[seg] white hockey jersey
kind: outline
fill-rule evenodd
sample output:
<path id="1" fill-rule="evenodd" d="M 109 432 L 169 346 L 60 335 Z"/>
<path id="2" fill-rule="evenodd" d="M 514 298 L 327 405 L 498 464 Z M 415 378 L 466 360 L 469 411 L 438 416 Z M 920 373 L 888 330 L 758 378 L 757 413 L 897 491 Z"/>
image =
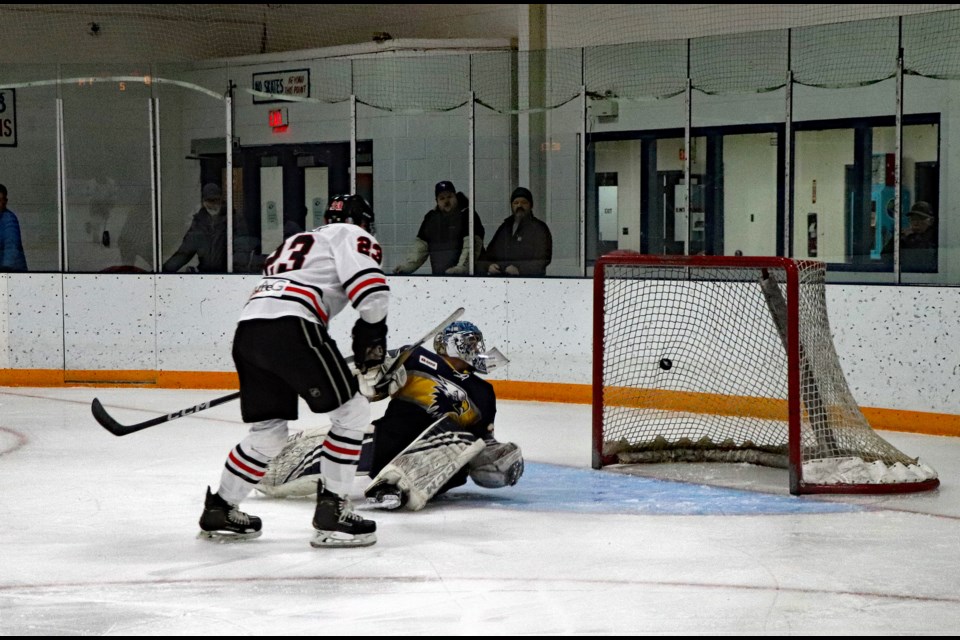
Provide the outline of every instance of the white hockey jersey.
<path id="1" fill-rule="evenodd" d="M 386 316 L 389 289 L 381 267 L 382 249 L 373 236 L 355 224 L 335 223 L 289 237 L 264 263 L 264 276 L 252 293 L 241 314 L 240 321 L 295 316 L 325 325 L 350 302 L 367 322 L 378 322 Z"/>

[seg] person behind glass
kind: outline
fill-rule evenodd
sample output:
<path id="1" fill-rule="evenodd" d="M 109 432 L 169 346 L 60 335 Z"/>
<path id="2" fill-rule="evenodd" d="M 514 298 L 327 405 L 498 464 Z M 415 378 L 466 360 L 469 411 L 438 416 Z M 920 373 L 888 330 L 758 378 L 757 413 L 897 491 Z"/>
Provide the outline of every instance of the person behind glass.
<path id="1" fill-rule="evenodd" d="M 194 215 L 190 226 L 177 250 L 162 266 L 162 271 L 168 273 L 179 271 L 196 256 L 199 261 L 195 271 L 201 273 L 227 273 L 227 217 L 221 190 L 217 184 L 209 183 L 202 187 L 202 206 Z M 243 216 L 233 215 L 233 242 L 234 272 L 242 273 L 259 272 L 263 264 L 257 241 L 247 230 Z"/>
<path id="2" fill-rule="evenodd" d="M 910 271 L 933 272 L 937 270 L 937 234 L 936 219 L 929 204 L 924 201 L 916 201 L 907 214 L 909 226 L 901 232 L 900 237 L 901 263 L 903 271 Z M 882 253 L 889 258 L 893 255 L 893 238 L 889 238 Z"/>
<path id="3" fill-rule="evenodd" d="M 428 212 L 423 219 L 412 250 L 406 261 L 396 266 L 393 272 L 399 274 L 409 274 L 421 267 L 429 255 L 432 273 L 436 275 L 461 275 L 469 273 L 470 243 L 464 241 L 469 235 L 469 201 L 463 193 L 457 192 L 452 182 L 446 180 L 437 183 L 435 187 L 436 207 Z M 474 211 L 474 239 L 473 244 L 474 254 L 478 257 L 483 248 L 484 229 L 478 214 Z"/>
<path id="4" fill-rule="evenodd" d="M 517 187 L 511 195 L 511 203 L 512 215 L 506 218 L 497 230 L 480 263 L 480 272 L 489 275 L 544 275 L 547 267 L 552 259 L 552 236 L 547 224 L 533 216 L 533 197 L 531 192 L 523 187 Z"/>
<path id="5" fill-rule="evenodd" d="M 23 248 L 19 223 L 16 214 L 7 208 L 8 195 L 7 188 L 0 183 L 0 272 L 27 272 L 27 265 Z"/>

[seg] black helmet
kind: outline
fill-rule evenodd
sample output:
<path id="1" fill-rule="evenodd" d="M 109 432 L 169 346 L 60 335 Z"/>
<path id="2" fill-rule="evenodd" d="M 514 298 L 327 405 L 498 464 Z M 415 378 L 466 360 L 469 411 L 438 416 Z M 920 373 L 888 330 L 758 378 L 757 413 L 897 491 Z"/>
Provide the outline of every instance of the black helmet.
<path id="1" fill-rule="evenodd" d="M 349 223 L 358 225 L 373 233 L 374 213 L 371 207 L 361 196 L 354 194 L 335 195 L 331 200 L 324 215 L 325 223 Z"/>

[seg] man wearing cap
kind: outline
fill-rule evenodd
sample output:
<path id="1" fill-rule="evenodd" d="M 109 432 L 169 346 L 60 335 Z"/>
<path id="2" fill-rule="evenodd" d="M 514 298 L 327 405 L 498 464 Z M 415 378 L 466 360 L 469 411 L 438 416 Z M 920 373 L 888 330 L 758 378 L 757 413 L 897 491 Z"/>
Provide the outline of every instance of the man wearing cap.
<path id="1" fill-rule="evenodd" d="M 202 187 L 202 206 L 194 215 L 190 226 L 177 250 L 162 266 L 162 272 L 176 272 L 180 270 L 196 256 L 198 261 L 196 271 L 200 273 L 227 273 L 227 232 L 226 213 L 220 187 L 210 182 Z M 248 233 L 243 217 L 233 214 L 234 272 L 259 272 L 262 267 L 263 260 L 257 240 Z"/>
<path id="2" fill-rule="evenodd" d="M 436 184 L 435 189 L 436 207 L 428 212 L 423 219 L 412 250 L 406 262 L 395 267 L 394 273 L 407 274 L 416 271 L 430 256 L 432 273 L 436 275 L 460 275 L 469 273 L 470 242 L 464 242 L 469 235 L 469 202 L 464 194 L 457 192 L 452 182 L 445 180 Z M 474 231 L 473 240 L 474 253 L 478 258 L 483 247 L 484 229 L 478 214 L 474 212 Z"/>
<path id="3" fill-rule="evenodd" d="M 937 272 L 937 238 L 936 219 L 929 204 L 924 201 L 916 201 L 907 214 L 909 222 L 908 228 L 902 231 L 900 237 L 901 261 L 901 270 L 915 272 Z M 883 250 L 884 255 L 892 256 L 894 239 L 890 238 Z"/>
<path id="4" fill-rule="evenodd" d="M 511 208 L 513 213 L 503 221 L 486 250 L 483 258 L 479 264 L 481 273 L 489 275 L 520 275 L 539 276 L 544 274 L 552 259 L 552 236 L 547 224 L 533 216 L 533 197 L 531 192 L 523 187 L 517 187 L 511 195 Z"/>

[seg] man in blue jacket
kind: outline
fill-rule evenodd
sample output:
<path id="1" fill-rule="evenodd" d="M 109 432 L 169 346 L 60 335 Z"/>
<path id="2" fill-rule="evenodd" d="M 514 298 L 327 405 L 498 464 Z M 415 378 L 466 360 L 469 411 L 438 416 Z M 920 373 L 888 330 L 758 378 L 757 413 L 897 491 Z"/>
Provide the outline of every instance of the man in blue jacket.
<path id="1" fill-rule="evenodd" d="M 0 272 L 27 272 L 27 265 L 23 248 L 19 223 L 16 214 L 7 208 L 8 195 L 7 188 L 0 183 Z"/>

